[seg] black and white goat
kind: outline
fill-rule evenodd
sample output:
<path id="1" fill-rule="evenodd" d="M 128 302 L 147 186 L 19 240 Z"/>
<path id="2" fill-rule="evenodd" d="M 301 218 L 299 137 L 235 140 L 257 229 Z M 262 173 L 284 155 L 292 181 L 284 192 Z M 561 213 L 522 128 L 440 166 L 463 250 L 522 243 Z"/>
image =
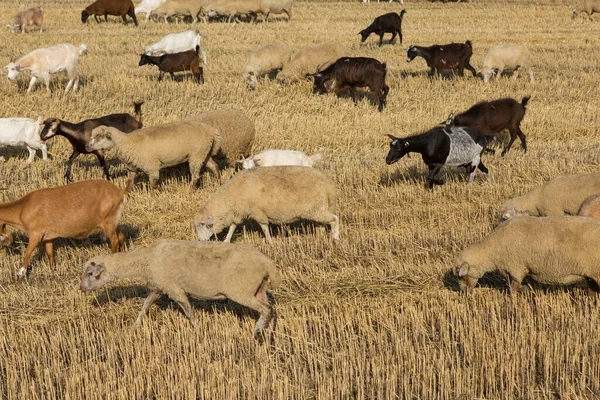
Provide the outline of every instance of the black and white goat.
<path id="1" fill-rule="evenodd" d="M 464 166 L 469 177 L 467 186 L 474 180 L 476 168 L 480 169 L 489 182 L 488 170 L 481 160 L 481 155 L 488 143 L 487 138 L 474 128 L 466 128 L 454 127 L 450 128 L 436 127 L 426 132 L 405 138 L 399 138 L 392 135 L 387 135 L 392 139 L 389 152 L 386 158 L 386 163 L 390 165 L 398 161 L 405 155 L 412 152 L 420 153 L 429 170 L 428 180 L 429 188 L 433 190 L 434 184 L 442 185 L 445 183 L 440 179 L 435 179 L 435 176 L 443 166 Z"/>

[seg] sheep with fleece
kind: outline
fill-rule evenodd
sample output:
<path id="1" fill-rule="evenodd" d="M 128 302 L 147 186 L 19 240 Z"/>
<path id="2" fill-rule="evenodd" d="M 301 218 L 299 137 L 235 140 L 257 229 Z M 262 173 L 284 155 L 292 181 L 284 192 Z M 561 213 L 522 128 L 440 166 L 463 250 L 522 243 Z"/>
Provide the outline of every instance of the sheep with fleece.
<path id="1" fill-rule="evenodd" d="M 591 15 L 595 12 L 600 14 L 600 0 L 580 0 L 580 3 L 573 10 L 572 19 L 576 18 L 580 13 L 586 13 L 590 22 L 592 19 Z"/>
<path id="2" fill-rule="evenodd" d="M 293 0 L 261 0 L 261 10 L 264 15 L 264 21 L 268 22 L 268 17 L 272 14 L 281 14 L 286 13 L 289 22 L 291 19 L 293 3 Z"/>
<path id="3" fill-rule="evenodd" d="M 288 223 L 303 219 L 331 225 L 332 238 L 339 241 L 339 220 L 336 209 L 336 189 L 332 180 L 320 171 L 312 168 L 293 166 L 279 166 L 281 167 L 261 168 L 241 171 L 218 189 L 208 200 L 195 216 L 194 225 L 199 240 L 205 241 L 218 234 L 226 228 L 230 228 L 224 242 L 230 242 L 237 225 L 248 219 L 257 221 L 270 244 L 272 242 L 269 229 L 269 223 L 279 224 Z"/>
<path id="4" fill-rule="evenodd" d="M 571 175 L 561 176 L 551 180 L 523 195 L 504 202 L 500 208 L 501 221 L 523 214 L 534 216 L 552 216 L 577 215 L 583 202 L 590 196 L 600 193 L 600 173 L 590 173 L 592 174 Z"/>
<path id="5" fill-rule="evenodd" d="M 48 160 L 47 146 L 42 141 L 40 137 L 41 126 L 43 119 L 41 115 L 37 121 L 29 118 L 0 118 L 0 145 L 11 146 L 25 146 L 29 152 L 27 163 L 33 162 L 36 154 L 36 150 L 41 150 L 43 160 Z M 0 161 L 5 161 L 4 157 L 0 155 Z"/>
<path id="6" fill-rule="evenodd" d="M 276 78 L 280 83 L 291 83 L 295 82 L 326 68 L 340 58 L 346 55 L 346 51 L 344 47 L 337 43 L 327 43 L 303 48 L 297 52 L 278 74 Z"/>
<path id="7" fill-rule="evenodd" d="M 256 311 L 260 314 L 254 333 L 257 339 L 263 337 L 266 326 L 270 327 L 272 336 L 276 323 L 276 314 L 268 299 L 267 292 L 278 286 L 281 280 L 280 274 L 273 262 L 259 251 L 247 245 L 210 242 L 206 243 L 167 239 L 160 239 L 146 247 L 119 254 L 96 256 L 86 262 L 81 281 L 81 290 L 89 292 L 118 279 L 132 279 L 146 282 L 150 292 L 136 321 L 139 324 L 149 308 L 163 293 L 178 303 L 187 318 L 195 325 L 193 311 L 186 295 L 205 300 L 228 299 Z"/>
<path id="8" fill-rule="evenodd" d="M 211 18 L 219 16 L 228 17 L 228 24 L 238 15 L 250 15 L 254 22 L 258 13 L 263 13 L 262 8 L 261 0 L 211 0 L 203 9 L 206 15 Z"/>
<path id="9" fill-rule="evenodd" d="M 207 65 L 207 59 L 206 54 L 202 49 L 200 44 L 201 40 L 199 33 L 193 30 L 184 31 L 184 32 L 168 34 L 157 42 L 144 48 L 144 54 L 150 55 L 179 53 L 184 51 L 196 49 L 196 46 L 200 46 L 200 54 L 202 55 L 204 64 Z"/>
<path id="10" fill-rule="evenodd" d="M 596 250 L 600 239 L 600 221 L 590 218 L 568 217 L 537 217 L 522 216 L 510 220 L 501 224 L 482 241 L 468 248 L 461 253 L 453 271 L 458 278 L 461 290 L 470 292 L 482 276 L 487 272 L 498 271 L 510 281 L 511 292 L 518 292 L 525 276 L 529 275 L 539 283 L 551 285 L 569 285 L 585 279 L 589 283 L 588 294 L 598 293 L 600 281 L 600 253 Z"/>
<path id="11" fill-rule="evenodd" d="M 244 169 L 249 169 L 257 167 L 288 166 L 298 166 L 313 167 L 314 163 L 322 159 L 322 154 L 318 153 L 308 157 L 304 152 L 292 150 L 267 150 L 248 158 L 243 159 L 241 163 Z"/>
<path id="12" fill-rule="evenodd" d="M 490 77 L 497 68 L 496 78 L 499 78 L 505 69 L 510 69 L 514 70 L 513 75 L 513 80 L 518 77 L 520 68 L 524 68 L 527 72 L 531 82 L 535 82 L 534 77 L 530 67 L 530 53 L 528 49 L 525 45 L 517 44 L 504 44 L 491 47 L 484 56 L 481 73 L 483 77 L 484 83 L 488 83 Z"/>
<path id="13" fill-rule="evenodd" d="M 264 75 L 276 70 L 281 70 L 290 59 L 292 54 L 292 48 L 284 43 L 277 42 L 273 42 L 257 46 L 252 50 L 242 75 L 243 79 L 247 82 L 250 89 L 255 89 L 258 79 Z"/>
<path id="14" fill-rule="evenodd" d="M 26 26 L 34 26 L 39 27 L 39 32 L 42 33 L 43 31 L 43 21 L 44 11 L 42 7 L 35 7 L 20 11 L 16 14 L 13 25 L 6 25 L 15 32 L 20 29 L 22 33 L 26 33 Z"/>
<path id="15" fill-rule="evenodd" d="M 164 4 L 166 0 L 142 0 L 142 1 L 139 5 L 135 7 L 135 14 L 144 13 L 146 14 L 146 17 L 145 22 L 147 23 L 150 18 L 150 16 L 152 12 L 163 4 Z"/>
<path id="16" fill-rule="evenodd" d="M 158 188 L 159 169 L 189 162 L 189 167 L 192 178 L 191 185 L 195 186 L 199 181 L 202 168 L 207 167 L 216 177 L 220 176 L 218 167 L 209 156 L 218 139 L 218 134 L 217 130 L 205 124 L 198 123 L 194 124 L 179 121 L 150 127 L 146 127 L 129 133 L 125 133 L 113 127 L 101 126 L 93 129 L 91 138 L 86 147 L 87 151 L 115 149 L 120 159 L 125 162 L 130 171 L 142 171 L 148 174 L 152 188 Z"/>
<path id="17" fill-rule="evenodd" d="M 194 24 L 199 21 L 199 14 L 206 2 L 202 2 L 201 0 L 167 0 L 166 2 L 155 9 L 151 13 L 153 17 L 164 18 L 164 22 L 168 24 L 168 17 L 191 15 Z"/>

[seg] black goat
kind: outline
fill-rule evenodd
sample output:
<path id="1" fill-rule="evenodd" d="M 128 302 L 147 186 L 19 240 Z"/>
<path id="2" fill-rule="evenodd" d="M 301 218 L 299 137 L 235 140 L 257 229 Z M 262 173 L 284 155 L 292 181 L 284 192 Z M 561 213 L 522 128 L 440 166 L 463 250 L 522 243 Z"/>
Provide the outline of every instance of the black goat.
<path id="1" fill-rule="evenodd" d="M 364 42 L 372 32 L 380 36 L 379 46 L 382 46 L 384 33 L 392 33 L 392 37 L 389 42 L 392 44 L 397 34 L 399 36 L 400 44 L 402 46 L 402 39 L 401 24 L 403 19 L 403 15 L 407 12 L 403 9 L 400 14 L 394 12 L 385 14 L 378 17 L 365 29 L 359 32 L 362 38 L 360 42 Z"/>
<path id="2" fill-rule="evenodd" d="M 476 70 L 470 64 L 470 59 L 472 55 L 472 43 L 468 39 L 464 44 L 460 43 L 454 43 L 443 45 L 435 45 L 427 47 L 412 45 L 408 47 L 406 61 L 410 62 L 418 56 L 424 57 L 430 70 L 429 75 L 432 76 L 437 72 L 439 74 L 446 70 L 458 70 L 458 75 L 463 76 L 465 67 L 476 77 Z"/>
<path id="3" fill-rule="evenodd" d="M 74 160 L 81 154 L 94 154 L 98 159 L 104 171 L 106 179 L 110 180 L 110 174 L 103 155 L 102 151 L 87 151 L 86 147 L 91 137 L 92 130 L 97 127 L 104 125 L 114 127 L 124 132 L 131 132 L 142 127 L 142 116 L 141 107 L 143 102 L 134 102 L 135 118 L 126 113 L 112 114 L 98 118 L 85 120 L 75 124 L 55 118 L 49 118 L 44 121 L 44 126 L 40 134 L 40 138 L 45 141 L 56 135 L 64 136 L 72 145 L 73 150 L 68 160 L 64 177 L 66 178 L 67 182 L 72 182 L 71 168 Z"/>
<path id="4" fill-rule="evenodd" d="M 321 94 L 334 91 L 338 97 L 344 90 L 351 89 L 352 99 L 356 104 L 356 98 L 354 88 L 359 87 L 369 87 L 381 113 L 386 103 L 386 99 L 389 89 L 385 82 L 386 72 L 387 74 L 386 64 L 372 58 L 360 57 L 342 57 L 328 67 L 324 70 L 313 75 L 314 79 L 313 92 Z"/>
<path id="5" fill-rule="evenodd" d="M 161 81 L 165 72 L 170 73 L 172 79 L 175 79 L 174 72 L 180 72 L 188 70 L 191 70 L 192 73 L 196 82 L 204 83 L 203 69 L 200 65 L 199 55 L 200 47 L 198 44 L 195 49 L 177 53 L 169 54 L 165 54 L 158 56 L 151 56 L 146 54 L 142 54 L 139 62 L 139 66 L 150 64 L 156 65 L 160 71 L 158 80 Z"/>
<path id="6" fill-rule="evenodd" d="M 502 157 L 507 153 L 518 136 L 521 142 L 521 145 L 525 153 L 527 150 L 525 135 L 520 128 L 520 124 L 525 114 L 527 103 L 531 96 L 522 97 L 521 103 L 511 98 L 506 98 L 493 101 L 484 101 L 476 104 L 463 113 L 450 115 L 444 125 L 449 127 L 454 126 L 461 127 L 465 126 L 475 128 L 485 135 L 490 136 L 503 130 L 508 129 L 511 137 L 510 141 L 503 150 Z"/>
<path id="7" fill-rule="evenodd" d="M 443 166 L 464 166 L 469 177 L 468 184 L 472 182 L 475 176 L 476 167 L 482 171 L 489 182 L 488 170 L 481 160 L 481 156 L 488 143 L 487 138 L 474 128 L 452 128 L 436 127 L 426 132 L 405 138 L 398 138 L 388 134 L 391 140 L 389 153 L 386 158 L 386 163 L 390 165 L 398 161 L 405 155 L 412 152 L 420 153 L 429 170 L 428 181 L 429 187 L 432 191 L 434 184 L 441 185 L 445 183 L 441 180 L 434 178 Z"/>

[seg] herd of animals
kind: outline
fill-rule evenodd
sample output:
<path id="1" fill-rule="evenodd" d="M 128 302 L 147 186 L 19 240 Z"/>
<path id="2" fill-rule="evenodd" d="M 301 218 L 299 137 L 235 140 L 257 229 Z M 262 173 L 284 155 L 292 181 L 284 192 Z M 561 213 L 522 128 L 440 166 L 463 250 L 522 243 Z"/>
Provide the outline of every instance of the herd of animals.
<path id="1" fill-rule="evenodd" d="M 7 227 L 25 232 L 29 239 L 18 275 L 25 278 L 31 270 L 30 258 L 37 245 L 43 242 L 50 266 L 54 266 L 53 241 L 58 238 L 82 238 L 101 230 L 109 240 L 112 254 L 95 256 L 84 264 L 80 289 L 90 292 L 118 279 L 136 279 L 147 283 L 149 292 L 136 323 L 140 323 L 149 308 L 163 293 L 178 303 L 190 321 L 195 322 L 187 295 L 203 299 L 229 299 L 260 313 L 254 332 L 257 338 L 263 338 L 267 329 L 273 334 L 277 317 L 266 293 L 282 281 L 273 261 L 250 246 L 230 243 L 237 225 L 247 220 L 256 221 L 271 244 L 269 225 L 305 220 L 330 225 L 332 240 L 340 240 L 340 221 L 337 211 L 337 197 L 334 181 L 312 165 L 322 158 L 321 153 L 309 156 L 299 151 L 272 149 L 250 156 L 256 132 L 252 121 L 239 110 L 215 110 L 188 116 L 182 120 L 150 127 L 142 126 L 142 102 L 135 102 L 133 116 L 124 112 L 72 123 L 56 118 L 0 118 L 0 145 L 25 146 L 29 152 L 28 163 L 33 161 L 38 149 L 47 160 L 46 141 L 57 135 L 65 137 L 73 147 L 64 172 L 68 185 L 34 191 L 17 200 L 0 204 L 0 245 L 11 246 L 14 237 Z M 559 177 L 502 204 L 500 223 L 488 237 L 463 251 L 453 269 L 462 291 L 470 291 L 486 272 L 498 270 L 509 280 L 511 291 L 518 291 L 525 275 L 545 284 L 568 284 L 587 279 L 590 292 L 600 292 L 600 253 L 592 250 L 600 238 L 600 173 Z M 219 179 L 221 169 L 239 164 L 243 169 L 222 185 L 196 214 L 193 221 L 198 242 L 162 239 L 148 246 L 125 252 L 124 235 L 117 229 L 124 202 L 138 172 L 147 173 L 152 189 L 159 186 L 159 170 L 188 162 L 194 187 L 205 168 Z M 509 130 L 510 140 L 501 153 L 504 157 L 517 137 L 526 152 L 526 138 L 520 127 L 530 96 L 519 101 L 510 98 L 480 102 L 464 112 L 450 115 L 446 121 L 427 132 L 403 138 L 392 136 L 386 162 L 391 165 L 410 152 L 420 153 L 429 170 L 427 180 L 430 190 L 444 182 L 435 177 L 443 166 L 465 166 L 469 185 L 474 179 L 477 168 L 490 180 L 481 155 L 495 152 L 487 146 L 498 132 Z M 389 88 L 385 82 L 386 64 L 368 57 L 348 57 L 344 47 L 334 42 L 295 50 L 283 43 L 267 43 L 252 50 L 242 76 L 252 90 L 261 78 L 275 70 L 280 84 L 292 83 L 307 77 L 313 80 L 313 93 L 335 92 L 339 97 L 349 90 L 355 102 L 355 87 L 368 87 L 380 112 L 384 108 Z M 130 0 L 98 0 L 82 11 L 82 22 L 99 15 L 131 16 L 137 26 L 136 13 L 141 12 L 166 18 L 191 16 L 196 20 L 222 15 L 230 19 L 284 12 L 291 19 L 291 0 L 145 0 L 135 9 Z M 160 75 L 189 70 L 198 83 L 204 82 L 201 63 L 208 64 L 197 32 L 191 30 L 172 34 L 145 48 L 138 65 L 153 64 L 159 67 Z M 87 45 L 62 44 L 35 50 L 5 67 L 11 80 L 24 70 L 31 71 L 30 92 L 40 77 L 49 91 L 50 74 L 65 70 L 69 78 L 66 91 L 78 89 L 77 59 L 87 51 Z M 428 46 L 408 46 L 406 62 L 421 56 L 427 63 L 431 75 L 451 70 L 462 76 L 464 68 L 477 75 L 470 63 L 472 44 L 468 42 Z M 522 44 L 503 44 L 488 49 L 481 72 L 485 84 L 495 70 L 498 78 L 504 70 L 526 68 L 532 83 L 528 49 Z M 382 45 L 385 32 L 402 41 L 402 12 L 382 15 L 360 33 L 363 43 L 374 32 Z M 72 183 L 72 163 L 81 154 L 95 154 L 107 178 Z M 130 171 L 125 189 L 120 189 L 110 182 L 111 177 L 103 152 L 111 149 Z M 11 28 L 25 33 L 27 26 L 36 25 L 42 33 L 43 9 L 34 8 L 19 12 Z M 572 14 L 600 12 L 600 1 L 585 0 Z M 225 243 L 210 240 L 226 230 Z M 533 249 L 530 238 L 536 236 Z"/>

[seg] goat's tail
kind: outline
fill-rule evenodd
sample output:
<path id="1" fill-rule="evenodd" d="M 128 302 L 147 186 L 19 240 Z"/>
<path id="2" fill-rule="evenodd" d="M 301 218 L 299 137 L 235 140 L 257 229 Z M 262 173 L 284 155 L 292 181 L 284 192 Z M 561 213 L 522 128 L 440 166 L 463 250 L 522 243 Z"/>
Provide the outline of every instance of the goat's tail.
<path id="1" fill-rule="evenodd" d="M 468 39 L 465 43 L 472 49 L 472 42 L 469 40 Z"/>
<path id="2" fill-rule="evenodd" d="M 126 185 L 122 192 L 124 197 L 126 196 L 133 186 L 136 174 L 135 172 L 129 172 L 128 176 L 128 180 Z"/>
<path id="3" fill-rule="evenodd" d="M 81 44 L 78 49 L 78 56 L 80 56 L 87 52 L 88 48 L 87 45 L 83 44 Z"/>
<path id="4" fill-rule="evenodd" d="M 323 157 L 322 153 L 316 153 L 316 154 L 309 156 L 311 163 L 314 163 L 323 159 Z"/>
<path id="5" fill-rule="evenodd" d="M 532 96 L 526 96 L 522 98 L 522 100 L 521 104 L 523 108 L 525 108 L 527 104 L 531 97 Z"/>
<path id="6" fill-rule="evenodd" d="M 404 9 L 402 10 L 401 10 L 400 14 L 400 18 L 402 19 L 404 14 L 405 14 L 407 13 L 405 9 Z"/>
<path id="7" fill-rule="evenodd" d="M 142 119 L 142 110 L 141 108 L 145 101 L 141 100 L 133 103 L 134 109 L 134 118 L 139 124 L 141 128 L 143 126 Z"/>

